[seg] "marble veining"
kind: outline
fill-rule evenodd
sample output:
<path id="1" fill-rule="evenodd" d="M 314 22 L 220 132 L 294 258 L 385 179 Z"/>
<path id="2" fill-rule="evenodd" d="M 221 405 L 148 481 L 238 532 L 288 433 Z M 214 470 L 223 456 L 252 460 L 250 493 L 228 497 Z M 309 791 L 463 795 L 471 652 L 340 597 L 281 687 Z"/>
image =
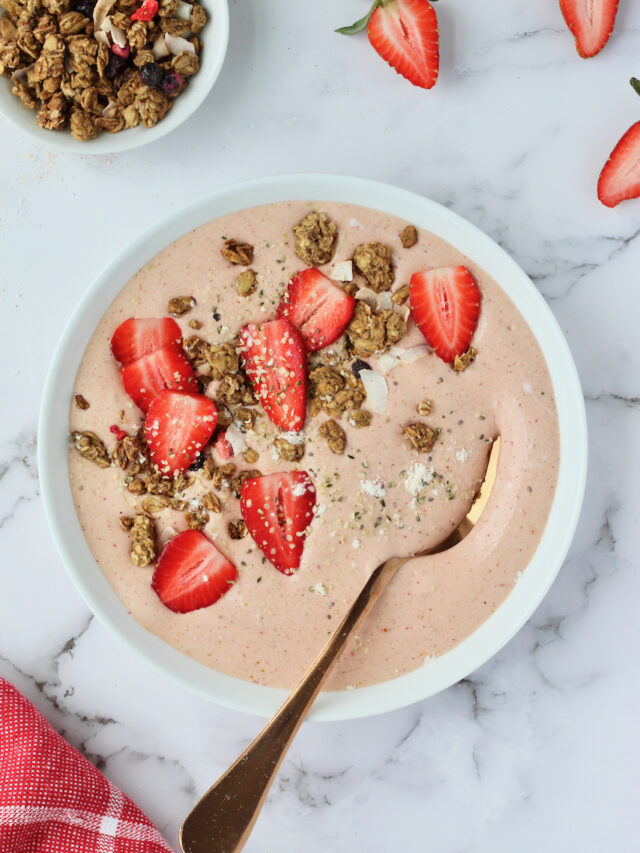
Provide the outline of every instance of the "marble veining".
<path id="1" fill-rule="evenodd" d="M 361 853 L 424 853 L 574 853 L 631 853 L 637 849 L 638 680 L 635 651 L 640 643 L 638 551 L 640 372 L 637 325 L 640 201 L 608 211 L 597 202 L 594 190 L 600 168 L 620 134 L 640 116 L 640 103 L 626 82 L 637 68 L 640 8 L 622 1 L 614 34 L 603 54 L 586 62 L 578 57 L 555 0 L 496 0 L 488 5 L 449 0 L 438 3 L 443 58 L 440 81 L 430 94 L 411 89 L 373 55 L 365 37 L 343 39 L 332 30 L 363 15 L 369 0 L 330 0 L 315 4 L 231 0 L 231 51 L 215 90 L 191 122 L 148 148 L 111 157 L 53 154 L 0 120 L 3 148 L 0 164 L 0 288 L 3 414 L 0 420 L 0 674 L 15 683 L 68 739 L 143 807 L 176 847 L 179 820 L 258 731 L 260 720 L 209 705 L 162 680 L 119 644 L 86 610 L 56 555 L 40 504 L 35 459 L 37 411 L 46 369 L 67 315 L 105 262 L 142 228 L 194 196 L 239 180 L 277 172 L 326 171 L 376 178 L 424 193 L 471 220 L 498 241 L 528 272 L 554 311 L 572 347 L 586 394 L 591 464 L 582 519 L 564 568 L 535 614 L 499 655 L 451 689 L 418 705 L 365 721 L 305 725 L 290 752 L 247 849 L 251 853 Z"/>

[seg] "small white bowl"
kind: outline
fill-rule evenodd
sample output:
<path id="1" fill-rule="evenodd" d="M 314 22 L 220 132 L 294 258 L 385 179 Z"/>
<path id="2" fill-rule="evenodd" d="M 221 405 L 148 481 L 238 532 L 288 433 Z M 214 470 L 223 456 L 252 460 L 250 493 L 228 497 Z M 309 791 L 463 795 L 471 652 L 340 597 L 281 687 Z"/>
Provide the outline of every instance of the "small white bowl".
<path id="1" fill-rule="evenodd" d="M 84 142 L 75 139 L 68 128 L 58 131 L 45 130 L 38 125 L 35 111 L 27 109 L 11 91 L 10 78 L 0 77 L 0 113 L 16 126 L 42 144 L 60 150 L 76 153 L 101 155 L 117 153 L 139 147 L 159 139 L 184 122 L 196 111 L 212 89 L 221 70 L 227 50 L 229 35 L 229 16 L 227 0 L 207 0 L 203 4 L 209 18 L 202 34 L 203 46 L 200 69 L 189 81 L 188 86 L 176 99 L 169 113 L 152 128 L 139 127 L 123 130 L 113 135 L 103 131 L 95 139 Z"/>
<path id="2" fill-rule="evenodd" d="M 587 432 L 583 397 L 575 365 L 563 334 L 545 301 L 520 267 L 490 238 L 455 213 L 416 194 L 376 182 L 340 176 L 304 175 L 261 179 L 222 190 L 175 213 L 137 239 L 108 265 L 84 296 L 69 321 L 55 353 L 46 382 L 39 419 L 38 461 L 43 501 L 55 543 L 72 578 L 91 610 L 121 639 L 158 671 L 203 697 L 225 706 L 269 717 L 288 694 L 283 690 L 261 686 L 214 671 L 187 657 L 144 629 L 131 617 L 97 566 L 77 519 L 68 476 L 68 419 L 74 381 L 83 353 L 101 317 L 122 288 L 143 265 L 174 240 L 202 224 L 236 210 L 278 201 L 307 200 L 349 202 L 388 212 L 444 238 L 477 263 L 500 284 L 527 321 L 541 346 L 552 378 L 558 412 L 561 449 L 558 484 L 547 524 L 536 552 L 515 588 L 492 616 L 460 645 L 428 665 L 391 681 L 351 691 L 326 691 L 319 696 L 309 717 L 315 720 L 336 720 L 362 717 L 402 707 L 437 693 L 471 673 L 501 649 L 533 613 L 558 573 L 572 540 L 582 504 L 587 468 Z"/>

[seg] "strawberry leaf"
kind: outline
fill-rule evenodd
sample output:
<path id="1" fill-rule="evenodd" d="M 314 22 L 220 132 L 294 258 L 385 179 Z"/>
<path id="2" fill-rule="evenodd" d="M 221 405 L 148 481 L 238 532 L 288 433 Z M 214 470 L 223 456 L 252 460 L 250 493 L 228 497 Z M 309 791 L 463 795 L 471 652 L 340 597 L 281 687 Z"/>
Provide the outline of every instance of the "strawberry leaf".
<path id="1" fill-rule="evenodd" d="M 351 25 L 339 28 L 335 32 L 346 35 L 353 35 L 363 31 L 366 27 L 372 14 L 377 7 L 383 4 L 383 0 L 374 0 L 374 3 L 366 15 Z"/>
<path id="2" fill-rule="evenodd" d="M 640 95 L 640 81 L 638 78 L 632 77 L 629 82 L 632 87 L 636 93 Z"/>

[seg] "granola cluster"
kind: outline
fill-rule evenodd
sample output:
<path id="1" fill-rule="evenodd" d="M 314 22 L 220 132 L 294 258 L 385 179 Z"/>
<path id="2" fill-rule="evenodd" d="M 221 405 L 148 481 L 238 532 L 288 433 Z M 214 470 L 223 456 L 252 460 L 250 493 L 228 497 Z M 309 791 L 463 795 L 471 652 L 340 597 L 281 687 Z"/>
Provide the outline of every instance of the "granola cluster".
<path id="1" fill-rule="evenodd" d="M 331 418 L 339 418 L 346 412 L 350 412 L 361 409 L 366 397 L 362 382 L 346 367 L 339 367 L 323 364 L 309 371 L 309 414 L 314 417 L 323 411 Z"/>
<path id="2" fill-rule="evenodd" d="M 353 256 L 353 262 L 356 269 L 366 280 L 369 287 L 377 293 L 390 290 L 395 279 L 395 275 L 392 263 L 392 251 L 389 246 L 376 242 L 360 244 L 355 250 Z"/>
<path id="3" fill-rule="evenodd" d="M 310 211 L 293 230 L 296 238 L 295 247 L 296 255 L 308 266 L 320 266 L 329 262 L 334 254 L 337 235 L 337 226 L 324 212 Z"/>
<path id="4" fill-rule="evenodd" d="M 354 315 L 346 330 L 347 339 L 355 355 L 365 358 L 383 352 L 402 338 L 407 333 L 407 324 L 401 315 L 392 309 L 385 309 L 381 311 L 374 311 L 366 302 L 359 300 L 356 305 Z"/>
<path id="5" fill-rule="evenodd" d="M 166 115 L 176 98 L 186 87 L 188 78 L 198 71 L 202 42 L 199 35 L 207 20 L 203 6 L 183 0 L 150 0 L 141 8 L 140 0 L 0 0 L 5 11 L 0 20 L 0 74 L 10 78 L 13 93 L 28 109 L 36 111 L 38 124 L 48 130 L 69 129 L 78 141 L 92 140 L 102 131 L 113 133 L 140 125 L 151 128 Z"/>

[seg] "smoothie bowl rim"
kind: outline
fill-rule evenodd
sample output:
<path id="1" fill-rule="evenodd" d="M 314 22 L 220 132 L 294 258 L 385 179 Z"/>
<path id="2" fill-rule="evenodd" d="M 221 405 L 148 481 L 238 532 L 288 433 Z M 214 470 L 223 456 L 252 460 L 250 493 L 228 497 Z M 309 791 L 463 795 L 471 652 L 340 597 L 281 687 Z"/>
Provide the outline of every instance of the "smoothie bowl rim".
<path id="1" fill-rule="evenodd" d="M 158 222 L 117 255 L 95 280 L 73 312 L 58 343 L 45 384 L 38 426 L 38 464 L 44 507 L 56 547 L 71 578 L 92 612 L 117 636 L 160 673 L 194 693 L 220 705 L 264 717 L 270 716 L 287 696 L 287 690 L 259 685 L 214 671 L 184 655 L 142 627 L 130 615 L 101 572 L 87 544 L 74 507 L 67 470 L 69 405 L 76 373 L 87 344 L 106 309 L 135 272 L 169 243 L 203 223 L 236 210 L 282 201 L 348 202 L 396 215 L 447 240 L 493 277 L 516 305 L 540 345 L 553 382 L 560 435 L 560 460 L 557 486 L 549 516 L 535 552 L 511 593 L 489 618 L 457 647 L 424 666 L 390 681 L 348 691 L 325 691 L 318 697 L 309 719 L 333 721 L 360 718 L 400 708 L 435 694 L 466 677 L 498 652 L 526 622 L 543 598 L 562 565 L 577 525 L 585 487 L 587 464 L 587 432 L 584 402 L 578 375 L 567 342 L 544 299 L 517 263 L 486 234 L 454 212 L 415 193 L 366 179 L 327 175 L 290 175 L 258 179 L 216 191 Z"/>

